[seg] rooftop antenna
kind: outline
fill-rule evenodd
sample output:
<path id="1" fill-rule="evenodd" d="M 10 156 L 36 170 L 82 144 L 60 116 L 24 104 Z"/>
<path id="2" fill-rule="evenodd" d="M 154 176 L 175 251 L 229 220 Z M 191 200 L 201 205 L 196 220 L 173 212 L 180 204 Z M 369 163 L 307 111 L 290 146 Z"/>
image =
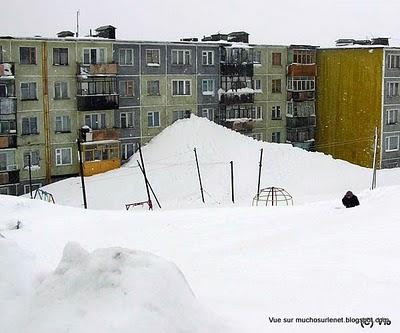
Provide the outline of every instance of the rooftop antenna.
<path id="1" fill-rule="evenodd" d="M 76 15 L 76 37 L 79 37 L 79 16 L 80 12 L 81 11 L 77 10 Z"/>

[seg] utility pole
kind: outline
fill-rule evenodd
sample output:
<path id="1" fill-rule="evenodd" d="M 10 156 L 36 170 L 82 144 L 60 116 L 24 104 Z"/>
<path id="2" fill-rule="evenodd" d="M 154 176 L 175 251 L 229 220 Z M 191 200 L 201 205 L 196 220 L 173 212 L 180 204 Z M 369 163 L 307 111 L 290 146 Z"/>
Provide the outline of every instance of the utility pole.
<path id="1" fill-rule="evenodd" d="M 261 170 L 262 166 L 263 149 L 264 148 L 261 148 L 260 153 L 259 170 L 258 178 L 257 195 L 257 204 L 258 204 L 260 189 Z"/>
<path id="2" fill-rule="evenodd" d="M 236 202 L 234 200 L 234 176 L 233 161 L 230 161 L 231 177 L 231 189 L 232 203 Z"/>
<path id="3" fill-rule="evenodd" d="M 84 204 L 84 208 L 87 209 L 87 205 L 86 194 L 84 177 L 83 168 L 82 150 L 81 147 L 81 139 L 79 138 L 78 137 L 77 141 L 79 156 L 80 173 L 81 179 L 82 188 L 82 192 Z"/>
<path id="4" fill-rule="evenodd" d="M 203 204 L 204 203 L 205 203 L 203 190 L 201 178 L 199 167 L 197 153 L 196 148 L 194 148 L 195 157 L 197 169 L 199 181 L 201 194 Z"/>
<path id="5" fill-rule="evenodd" d="M 147 193 L 149 209 L 152 210 L 153 208 L 151 199 L 150 195 L 149 186 L 147 179 L 147 177 L 144 162 L 141 148 L 141 144 L 139 142 L 139 152 L 140 156 L 141 164 L 143 170 L 141 170 L 144 176 L 146 189 Z"/>
<path id="6" fill-rule="evenodd" d="M 373 175 L 372 179 L 371 190 L 375 189 L 376 187 L 376 166 L 377 150 L 378 138 L 378 134 L 377 127 L 375 127 L 374 138 L 374 146 L 373 163 Z"/>
<path id="7" fill-rule="evenodd" d="M 29 151 L 28 158 L 28 163 L 29 179 L 30 196 L 31 199 L 33 199 L 32 190 L 32 178 L 31 161 L 31 154 Z"/>

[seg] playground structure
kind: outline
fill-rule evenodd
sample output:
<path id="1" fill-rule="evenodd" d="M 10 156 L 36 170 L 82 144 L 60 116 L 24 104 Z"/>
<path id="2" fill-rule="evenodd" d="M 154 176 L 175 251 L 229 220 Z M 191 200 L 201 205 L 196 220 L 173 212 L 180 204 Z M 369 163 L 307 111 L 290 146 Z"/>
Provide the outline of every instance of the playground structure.
<path id="1" fill-rule="evenodd" d="M 252 202 L 252 206 L 258 206 L 265 203 L 265 206 L 286 206 L 293 205 L 293 198 L 285 189 L 277 187 L 268 187 L 260 190 L 260 192 L 254 197 Z"/>
<path id="2" fill-rule="evenodd" d="M 37 188 L 34 195 L 34 199 L 38 198 L 37 197 L 41 200 L 48 202 L 55 203 L 55 201 L 53 195 L 50 193 L 40 189 L 39 187 L 38 190 Z"/>

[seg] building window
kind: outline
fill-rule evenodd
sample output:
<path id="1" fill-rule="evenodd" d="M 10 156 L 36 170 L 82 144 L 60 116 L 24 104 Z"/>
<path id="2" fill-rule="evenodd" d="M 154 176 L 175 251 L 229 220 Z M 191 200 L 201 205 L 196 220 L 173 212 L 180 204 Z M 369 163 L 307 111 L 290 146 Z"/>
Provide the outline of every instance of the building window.
<path id="1" fill-rule="evenodd" d="M 281 79 L 272 79 L 272 93 L 281 93 L 282 88 L 281 87 Z"/>
<path id="2" fill-rule="evenodd" d="M 189 80 L 172 80 L 172 94 L 173 96 L 186 95 L 191 95 L 191 81 Z"/>
<path id="3" fill-rule="evenodd" d="M 203 108 L 202 111 L 202 117 L 208 118 L 211 121 L 215 120 L 214 119 L 214 109 L 212 108 Z"/>
<path id="4" fill-rule="evenodd" d="M 77 92 L 78 95 L 108 95 L 115 94 L 117 93 L 116 82 L 115 80 L 109 79 L 111 80 L 107 79 L 103 81 L 102 80 L 86 81 L 78 81 Z"/>
<path id="5" fill-rule="evenodd" d="M 8 187 L 0 187 L 0 194 L 3 195 L 8 195 L 9 193 Z"/>
<path id="6" fill-rule="evenodd" d="M 257 64 L 261 64 L 261 51 L 259 50 L 255 50 L 254 53 L 254 57 L 253 62 Z"/>
<path id="7" fill-rule="evenodd" d="M 119 93 L 121 97 L 133 97 L 134 95 L 134 81 L 130 80 L 131 81 L 120 81 L 119 84 Z"/>
<path id="8" fill-rule="evenodd" d="M 261 120 L 262 118 L 262 107 L 260 106 L 253 106 L 251 109 L 251 118 L 257 120 Z"/>
<path id="9" fill-rule="evenodd" d="M 64 65 L 64 66 L 68 65 L 68 48 L 53 48 L 53 65 Z"/>
<path id="10" fill-rule="evenodd" d="M 36 64 L 36 48 L 34 47 L 20 47 L 20 64 Z"/>
<path id="11" fill-rule="evenodd" d="M 7 86 L 4 84 L 0 84 L 0 97 L 7 97 Z"/>
<path id="12" fill-rule="evenodd" d="M 134 113 L 132 112 L 121 112 L 120 116 L 120 120 L 121 128 L 130 128 L 134 127 Z"/>
<path id="13" fill-rule="evenodd" d="M 105 63 L 106 55 L 106 49 L 104 48 L 84 48 L 83 51 L 83 64 L 87 65 L 92 64 L 101 64 Z"/>
<path id="14" fill-rule="evenodd" d="M 398 109 L 390 109 L 392 110 L 387 110 L 387 123 L 388 125 L 393 124 L 397 124 L 398 120 Z"/>
<path id="15" fill-rule="evenodd" d="M 388 85 L 388 96 L 399 96 L 399 82 L 389 82 Z"/>
<path id="16" fill-rule="evenodd" d="M 150 96 L 159 96 L 160 94 L 160 85 L 158 80 L 150 80 L 152 81 L 147 81 L 147 95 Z"/>
<path id="17" fill-rule="evenodd" d="M 37 119 L 36 117 L 26 117 L 22 118 L 22 135 L 38 134 Z"/>
<path id="18" fill-rule="evenodd" d="M 120 49 L 119 52 L 119 65 L 124 66 L 133 66 L 134 57 L 134 53 L 133 49 Z"/>
<path id="19" fill-rule="evenodd" d="M 279 66 L 281 66 L 281 53 L 272 53 L 272 65 Z"/>
<path id="20" fill-rule="evenodd" d="M 10 171 L 18 169 L 15 163 L 15 150 L 0 150 L 0 171 Z"/>
<path id="21" fill-rule="evenodd" d="M 313 50 L 294 50 L 293 53 L 293 63 L 306 64 L 311 64 L 315 63 L 315 51 Z"/>
<path id="22" fill-rule="evenodd" d="M 191 63 L 191 51 L 189 50 L 172 50 L 172 64 L 177 65 L 190 65 Z"/>
<path id="23" fill-rule="evenodd" d="M 24 82 L 26 83 L 21 83 L 21 100 L 36 100 L 37 98 L 36 86 L 36 82 Z"/>
<path id="24" fill-rule="evenodd" d="M 206 80 L 202 80 L 202 94 L 205 95 L 214 95 L 214 82 L 216 82 L 212 79 L 204 79 Z"/>
<path id="25" fill-rule="evenodd" d="M 0 46 L 0 63 L 3 63 L 3 49 L 1 45 Z"/>
<path id="26" fill-rule="evenodd" d="M 400 55 L 388 55 L 388 67 L 391 68 L 400 68 Z"/>
<path id="27" fill-rule="evenodd" d="M 172 123 L 179 119 L 189 118 L 191 113 L 191 110 L 179 110 L 177 111 L 173 111 Z"/>
<path id="28" fill-rule="evenodd" d="M 23 158 L 24 164 L 24 168 L 30 167 L 29 166 L 29 157 L 30 155 L 31 162 L 31 166 L 39 166 L 40 164 L 40 154 L 39 150 L 34 150 L 36 151 L 32 151 L 24 152 Z"/>
<path id="29" fill-rule="evenodd" d="M 255 79 L 254 82 L 254 89 L 258 91 L 259 92 L 263 91 L 262 90 L 261 81 L 261 79 Z"/>
<path id="30" fill-rule="evenodd" d="M 385 140 L 386 142 L 386 148 L 385 150 L 386 152 L 397 151 L 399 150 L 399 136 L 397 135 L 393 135 L 395 136 L 387 136 Z"/>
<path id="31" fill-rule="evenodd" d="M 293 117 L 293 103 L 289 102 L 287 104 L 287 116 L 289 116 Z"/>
<path id="32" fill-rule="evenodd" d="M 147 115 L 148 115 L 148 127 L 159 127 L 160 125 L 160 113 L 157 111 L 149 111 Z"/>
<path id="33" fill-rule="evenodd" d="M 122 154 L 121 158 L 124 160 L 126 160 L 130 158 L 134 153 L 135 152 L 136 144 L 134 143 L 124 143 L 121 145 L 122 149 Z"/>
<path id="34" fill-rule="evenodd" d="M 214 51 L 202 51 L 202 64 L 205 65 L 214 65 Z"/>
<path id="35" fill-rule="evenodd" d="M 106 127 L 106 120 L 105 113 L 97 114 L 98 113 L 95 113 L 91 114 L 85 115 L 85 125 L 89 126 L 89 127 L 94 130 L 107 128 Z"/>
<path id="36" fill-rule="evenodd" d="M 7 134 L 16 133 L 16 122 L 12 120 L 8 120 L 2 121 L 0 119 L 0 134 Z"/>
<path id="37" fill-rule="evenodd" d="M 56 130 L 54 131 L 63 133 L 67 132 L 71 132 L 71 123 L 70 116 L 66 115 L 62 115 L 64 116 L 56 116 L 55 120 Z"/>
<path id="38" fill-rule="evenodd" d="M 57 99 L 68 99 L 68 83 L 66 82 L 55 82 L 54 85 L 54 98 Z"/>
<path id="39" fill-rule="evenodd" d="M 146 62 L 147 66 L 160 66 L 160 50 L 158 49 L 147 49 L 146 52 Z"/>
<path id="40" fill-rule="evenodd" d="M 33 192 L 40 188 L 43 185 L 40 183 L 33 183 L 32 186 L 32 192 Z M 24 185 L 24 193 L 26 194 L 30 193 L 30 185 L 28 184 L 26 185 Z"/>
<path id="41" fill-rule="evenodd" d="M 281 114 L 281 107 L 279 106 L 272 106 L 272 119 L 274 120 L 278 120 L 282 119 Z"/>
<path id="42" fill-rule="evenodd" d="M 282 133 L 278 132 L 273 132 L 272 135 L 272 142 L 276 143 L 280 143 L 280 134 Z"/>
<path id="43" fill-rule="evenodd" d="M 56 166 L 69 165 L 73 164 L 72 163 L 72 148 L 57 148 L 59 149 L 55 149 L 56 162 Z"/>

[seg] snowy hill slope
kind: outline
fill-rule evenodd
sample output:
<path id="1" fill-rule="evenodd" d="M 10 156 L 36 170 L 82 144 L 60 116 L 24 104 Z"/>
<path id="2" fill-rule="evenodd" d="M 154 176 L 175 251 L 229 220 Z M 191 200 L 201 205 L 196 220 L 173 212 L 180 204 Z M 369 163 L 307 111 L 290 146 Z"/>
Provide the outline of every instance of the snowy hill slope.
<path id="1" fill-rule="evenodd" d="M 283 187 L 293 195 L 295 204 L 333 198 L 337 198 L 350 189 L 356 192 L 369 188 L 371 180 L 371 170 L 350 164 L 319 153 L 307 152 L 289 145 L 260 142 L 215 124 L 205 119 L 192 116 L 191 118 L 178 121 L 166 129 L 142 149 L 149 180 L 155 191 L 164 209 L 203 207 L 201 198 L 193 149 L 197 149 L 205 196 L 206 206 L 229 206 L 231 201 L 230 178 L 230 161 L 234 161 L 235 187 L 236 205 L 249 206 L 257 190 L 258 166 L 260 155 L 260 149 L 264 148 L 261 188 L 271 186 Z M 126 165 L 117 170 L 86 178 L 87 195 L 89 208 L 98 209 L 124 209 L 124 204 L 146 200 L 146 193 L 142 176 L 136 162 L 140 158 L 136 153 Z M 45 189 L 53 194 L 57 203 L 79 207 L 83 205 L 79 178 L 72 178 L 49 185 Z M 400 184 L 400 173 L 397 169 L 396 176 L 385 181 L 387 172 L 379 172 L 378 184 Z"/>
<path id="2" fill-rule="evenodd" d="M 40 324 L 44 317 L 39 311 L 24 311 L 26 304 L 35 304 L 44 289 L 54 290 L 52 282 L 54 271 L 60 260 L 65 246 L 70 241 L 78 242 L 90 252 L 99 248 L 120 247 L 148 251 L 175 263 L 182 271 L 198 300 L 242 332 L 359 332 L 363 330 L 359 324 L 271 324 L 267 317 L 388 317 L 392 322 L 391 326 L 374 329 L 390 332 L 399 332 L 400 304 L 400 270 L 398 234 L 400 230 L 399 185 L 360 193 L 361 206 L 350 209 L 336 209 L 337 201 L 328 201 L 289 207 L 239 207 L 141 212 L 83 210 L 14 197 L 0 196 L 0 232 L 10 241 L 14 241 L 26 254 L 13 257 L 16 272 L 24 272 L 16 289 L 25 291 L 10 293 L 7 284 L 8 270 L 0 270 L 0 309 L 20 309 L 17 313 L 6 312 L 5 323 L 19 323 L 29 313 L 31 323 Z M 56 311 L 61 318 L 77 320 L 86 328 L 89 323 L 102 324 L 102 317 L 94 320 L 91 314 L 93 304 L 100 304 L 97 293 L 85 293 L 85 302 L 77 302 L 72 295 L 65 298 L 56 291 L 41 303 L 45 309 Z M 77 290 L 83 283 L 76 283 L 95 267 L 82 265 L 79 261 L 73 265 L 73 275 L 59 280 L 66 288 L 75 281 Z M 127 327 L 138 327 L 137 317 L 127 310 L 124 314 Z M 192 319 L 201 327 L 207 327 L 214 316 L 204 315 Z M 118 311 L 109 310 L 109 322 L 119 322 L 121 318 Z M 113 301 L 124 305 L 124 296 L 116 292 Z M 0 262 L 10 268 L 13 260 L 3 258 L 0 252 Z M 50 305 L 53 295 L 62 301 L 53 309 Z M 113 274 L 108 275 L 107 270 L 102 270 L 106 281 L 115 279 Z M 118 267 L 123 273 L 118 279 L 125 282 L 125 270 Z M 28 257 L 32 258 L 34 265 L 25 264 Z M 26 291 L 33 284 L 34 295 Z M 141 304 L 129 303 L 132 310 Z M 19 220 L 21 229 L 12 228 Z M 169 332 L 180 332 L 175 325 Z M 9 333 L 22 332 L 11 327 Z M 115 250 L 100 250 L 108 255 Z M 96 250 L 91 261 L 97 262 Z M 61 311 L 57 306 L 65 306 L 65 312 Z M 75 326 L 71 333 L 80 332 Z M 162 302 L 163 297 L 156 298 L 156 302 Z M 97 332 L 87 328 L 86 333 Z M 114 329 L 117 333 L 125 331 Z"/>

